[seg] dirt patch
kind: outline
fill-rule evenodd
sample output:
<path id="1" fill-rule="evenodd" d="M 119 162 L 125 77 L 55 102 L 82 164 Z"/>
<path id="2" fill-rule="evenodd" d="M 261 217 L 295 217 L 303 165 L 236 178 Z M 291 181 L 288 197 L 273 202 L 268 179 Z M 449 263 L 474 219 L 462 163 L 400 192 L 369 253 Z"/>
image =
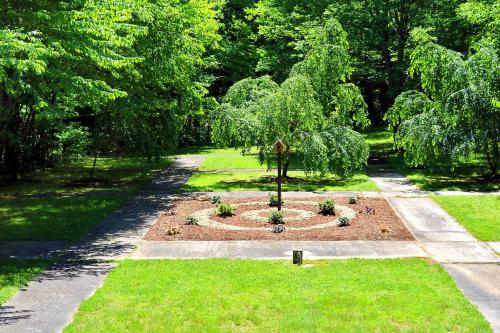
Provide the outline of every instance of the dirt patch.
<path id="1" fill-rule="evenodd" d="M 190 199 L 178 200 L 174 205 L 175 215 L 163 214 L 151 228 L 145 236 L 145 240 L 414 240 L 412 235 L 384 198 L 367 198 L 360 200 L 355 204 L 348 204 L 348 198 L 335 198 L 336 204 L 353 210 L 356 214 L 348 227 L 341 227 L 334 225 L 322 226 L 338 218 L 343 213 L 337 208 L 335 216 L 320 214 L 318 207 L 319 199 L 298 199 L 290 198 L 284 203 L 285 231 L 281 233 L 274 233 L 270 224 L 263 220 L 267 215 L 266 210 L 274 209 L 265 204 L 261 204 L 257 202 L 265 202 L 267 198 L 247 198 L 235 200 L 225 200 L 232 204 L 242 204 L 237 207 L 235 216 L 223 218 L 211 213 L 210 220 L 219 224 L 221 228 L 202 225 L 186 225 L 186 218 L 191 214 L 199 211 L 216 208 L 210 201 L 201 201 Z M 167 230 L 174 226 L 179 226 L 180 234 L 168 235 Z M 298 218 L 298 211 L 310 212 L 309 217 Z M 227 230 L 224 226 L 240 228 L 249 228 L 255 230 Z M 376 210 L 374 215 L 363 212 L 367 206 Z M 258 212 L 253 215 L 261 219 L 249 218 L 247 212 Z M 315 201 L 309 204 L 301 203 L 306 201 Z M 313 226 L 318 227 L 317 229 L 306 229 Z"/>

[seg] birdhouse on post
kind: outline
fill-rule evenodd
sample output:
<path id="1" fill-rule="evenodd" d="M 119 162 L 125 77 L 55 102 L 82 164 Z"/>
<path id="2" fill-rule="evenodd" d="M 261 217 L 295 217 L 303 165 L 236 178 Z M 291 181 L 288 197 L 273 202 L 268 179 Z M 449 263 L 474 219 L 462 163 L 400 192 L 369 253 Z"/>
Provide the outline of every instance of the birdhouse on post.
<path id="1" fill-rule="evenodd" d="M 285 147 L 285 145 L 279 140 L 275 143 L 275 147 L 277 155 L 277 159 L 278 175 L 277 179 L 278 191 L 278 211 L 281 211 L 282 201 L 282 182 L 281 167 L 282 155 L 284 151 Z"/>

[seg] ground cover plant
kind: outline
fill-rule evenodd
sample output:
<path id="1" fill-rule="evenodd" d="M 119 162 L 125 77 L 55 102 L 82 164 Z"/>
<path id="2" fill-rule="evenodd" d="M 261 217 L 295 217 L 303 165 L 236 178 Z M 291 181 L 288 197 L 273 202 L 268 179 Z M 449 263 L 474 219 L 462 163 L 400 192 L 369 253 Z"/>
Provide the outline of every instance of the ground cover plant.
<path id="1" fill-rule="evenodd" d="M 100 167 L 95 174 L 95 179 L 100 179 L 102 184 L 78 184 L 78 180 L 87 176 L 93 162 L 91 158 L 69 162 L 52 169 L 46 169 L 30 174 L 30 177 L 20 180 L 14 185 L 3 187 L 0 197 L 0 240 L 77 240 L 87 233 L 90 229 L 118 207 L 136 190 L 147 182 L 170 162 L 166 159 L 155 162 L 140 158 L 114 158 L 110 157 L 98 159 Z"/>
<path id="2" fill-rule="evenodd" d="M 486 241 L 500 241 L 500 195 L 484 195 L 475 196 L 471 195 L 457 196 L 438 195 L 432 197 L 436 202 L 460 223 L 479 240 Z"/>
<path id="3" fill-rule="evenodd" d="M 316 266 L 307 268 L 293 265 L 289 261 L 212 260 L 125 260 L 108 277 L 103 287 L 81 305 L 72 324 L 65 329 L 65 333 L 80 332 L 154 332 L 169 331 L 182 332 L 205 331 L 230 332 L 241 330 L 249 332 L 334 332 L 340 331 L 359 332 L 443 332 L 448 331 L 491 332 L 491 328 L 475 307 L 468 302 L 449 276 L 438 264 L 419 259 L 397 260 L 343 260 L 310 262 Z"/>
<path id="4" fill-rule="evenodd" d="M 256 171 L 250 172 L 197 172 L 182 186 L 180 191 L 185 192 L 208 191 L 245 191 L 249 190 L 268 191 L 276 191 L 276 176 L 274 172 Z M 337 176 L 328 174 L 323 177 L 317 176 L 306 176 L 303 171 L 289 171 L 288 175 L 288 179 L 283 182 L 283 191 L 310 191 L 333 190 L 372 191 L 379 191 L 378 187 L 364 173 L 358 174 L 348 179 L 341 178 Z"/>
<path id="5" fill-rule="evenodd" d="M 51 261 L 45 260 L 0 259 L 0 305 L 7 301 L 11 297 L 22 287 L 24 286 L 48 267 Z"/>

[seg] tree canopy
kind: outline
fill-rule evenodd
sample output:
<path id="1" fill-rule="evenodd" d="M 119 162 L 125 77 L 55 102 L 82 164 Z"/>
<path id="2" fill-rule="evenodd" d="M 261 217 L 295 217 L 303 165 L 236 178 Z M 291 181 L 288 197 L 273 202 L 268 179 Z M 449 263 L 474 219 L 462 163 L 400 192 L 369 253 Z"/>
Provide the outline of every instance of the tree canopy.
<path id="1" fill-rule="evenodd" d="M 285 144 L 284 161 L 284 175 L 286 175 L 291 152 L 301 152 L 304 157 L 304 166 L 308 172 L 320 172 L 333 171 L 343 176 L 350 176 L 358 169 L 365 165 L 368 157 L 368 148 L 361 136 L 351 129 L 354 125 L 363 127 L 368 125 L 366 106 L 357 87 L 347 81 L 350 74 L 350 68 L 346 35 L 336 19 L 330 19 L 320 28 L 314 29 L 308 39 L 307 53 L 304 59 L 293 67 L 288 78 L 279 85 L 268 76 L 264 76 L 254 79 L 248 78 L 234 84 L 223 99 L 223 103 L 213 113 L 213 141 L 219 145 L 239 148 L 244 151 L 255 145 L 259 147 L 261 160 L 270 163 L 274 156 L 274 143 L 279 139 Z"/>

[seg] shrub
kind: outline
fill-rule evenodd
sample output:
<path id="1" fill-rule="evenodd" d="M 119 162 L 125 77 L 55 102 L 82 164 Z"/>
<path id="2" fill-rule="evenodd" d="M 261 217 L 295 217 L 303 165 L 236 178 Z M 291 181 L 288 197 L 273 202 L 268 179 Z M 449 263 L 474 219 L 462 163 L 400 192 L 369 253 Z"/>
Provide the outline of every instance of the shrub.
<path id="1" fill-rule="evenodd" d="M 171 226 L 173 227 L 169 227 L 166 232 L 169 235 L 176 235 L 181 233 L 180 228 L 177 226 Z"/>
<path id="2" fill-rule="evenodd" d="M 222 217 L 226 217 L 233 216 L 235 213 L 236 208 L 233 206 L 227 203 L 221 203 L 217 205 L 217 214 Z"/>
<path id="3" fill-rule="evenodd" d="M 323 215 L 335 215 L 335 201 L 332 199 L 327 199 L 319 203 L 319 207 L 320 211 Z"/>
<path id="4" fill-rule="evenodd" d="M 212 204 L 217 205 L 221 204 L 222 202 L 222 198 L 220 196 L 216 195 L 217 196 L 213 196 L 211 200 Z"/>
<path id="5" fill-rule="evenodd" d="M 284 217 L 282 212 L 277 210 L 270 212 L 268 218 L 268 222 L 275 225 L 280 224 L 284 224 Z"/>
<path id="6" fill-rule="evenodd" d="M 277 207 L 278 205 L 278 195 L 275 193 L 269 193 L 269 206 L 273 207 Z M 281 204 L 283 204 L 283 202 L 285 201 L 281 200 Z"/>
<path id="7" fill-rule="evenodd" d="M 195 217 L 191 216 L 188 216 L 186 220 L 186 224 L 189 225 L 198 225 L 198 221 Z"/>
<path id="8" fill-rule="evenodd" d="M 351 204 L 356 204 L 358 202 L 358 198 L 355 196 L 351 196 L 348 201 L 350 205 Z"/>
<path id="9" fill-rule="evenodd" d="M 338 221 L 338 225 L 341 227 L 349 226 L 351 222 L 351 219 L 349 217 L 343 216 L 341 217 L 340 217 Z"/>

